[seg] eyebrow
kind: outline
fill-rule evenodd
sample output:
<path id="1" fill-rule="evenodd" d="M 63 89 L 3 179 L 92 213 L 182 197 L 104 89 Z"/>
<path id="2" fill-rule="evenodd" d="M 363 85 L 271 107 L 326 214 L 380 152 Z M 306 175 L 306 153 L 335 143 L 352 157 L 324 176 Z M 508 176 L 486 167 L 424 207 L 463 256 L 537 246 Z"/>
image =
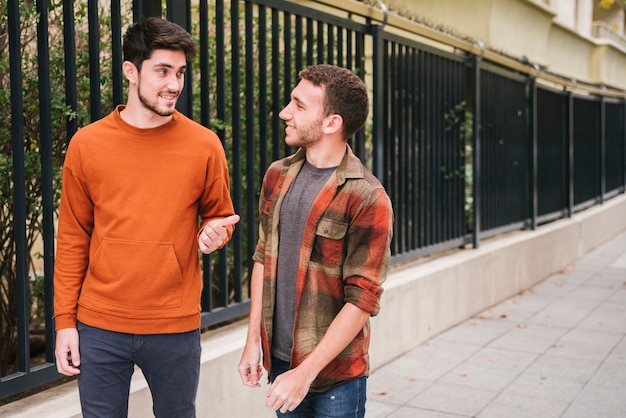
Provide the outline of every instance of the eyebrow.
<path id="1" fill-rule="evenodd" d="M 167 63 L 158 63 L 153 65 L 153 68 L 164 67 L 169 68 L 173 68 L 175 67 L 171 64 Z M 181 70 L 185 69 L 189 66 L 185 65 L 184 65 L 179 68 L 179 70 Z"/>

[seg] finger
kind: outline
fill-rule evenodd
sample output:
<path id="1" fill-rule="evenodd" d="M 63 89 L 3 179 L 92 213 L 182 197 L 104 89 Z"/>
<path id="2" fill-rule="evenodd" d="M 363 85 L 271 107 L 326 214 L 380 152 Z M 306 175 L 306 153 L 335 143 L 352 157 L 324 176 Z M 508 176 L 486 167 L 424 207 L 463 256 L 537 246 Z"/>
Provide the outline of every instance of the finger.
<path id="1" fill-rule="evenodd" d="M 69 364 L 77 369 L 80 365 L 81 359 L 80 360 L 80 355 L 79 351 L 77 347 L 72 346 L 71 348 L 70 346 L 70 352 L 68 358 Z"/>
<path id="2" fill-rule="evenodd" d="M 255 386 L 257 386 L 259 381 L 259 367 L 253 366 L 251 366 L 249 370 L 249 378 L 251 383 Z"/>

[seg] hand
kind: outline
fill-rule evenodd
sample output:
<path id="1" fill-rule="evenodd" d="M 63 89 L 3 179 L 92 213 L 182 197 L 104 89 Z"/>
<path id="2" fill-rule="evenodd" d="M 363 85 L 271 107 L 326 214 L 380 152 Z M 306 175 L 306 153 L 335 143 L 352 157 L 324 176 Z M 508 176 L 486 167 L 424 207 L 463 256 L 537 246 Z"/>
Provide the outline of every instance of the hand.
<path id="1" fill-rule="evenodd" d="M 80 369 L 79 336 L 76 328 L 65 328 L 57 331 L 56 336 L 56 347 L 55 351 L 56 363 L 58 372 L 67 376 L 73 376 L 80 373 Z"/>
<path id="2" fill-rule="evenodd" d="M 226 226 L 235 225 L 240 219 L 240 215 L 232 215 L 222 219 L 213 220 L 208 223 L 200 234 L 198 241 L 200 250 L 205 254 L 209 254 L 218 249 L 224 246 L 228 237 Z"/>
<path id="3" fill-rule="evenodd" d="M 287 371 L 276 378 L 272 384 L 266 396 L 266 406 L 275 410 L 279 410 L 282 414 L 297 408 L 308 393 L 312 380 L 308 380 L 304 374 L 297 368 Z"/>
<path id="4" fill-rule="evenodd" d="M 260 364 L 260 349 L 258 345 L 250 346 L 246 345 L 239 364 L 238 369 L 243 384 L 250 387 L 261 387 L 259 382 L 262 375 L 262 368 Z"/>

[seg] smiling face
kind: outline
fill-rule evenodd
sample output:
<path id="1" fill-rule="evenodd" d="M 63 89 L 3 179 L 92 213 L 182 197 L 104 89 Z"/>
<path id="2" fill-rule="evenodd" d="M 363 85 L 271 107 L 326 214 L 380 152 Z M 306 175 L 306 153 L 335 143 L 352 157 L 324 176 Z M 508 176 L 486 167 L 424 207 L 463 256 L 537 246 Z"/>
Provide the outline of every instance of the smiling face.
<path id="1" fill-rule="evenodd" d="M 299 147 L 308 148 L 318 143 L 323 135 L 323 127 L 325 119 L 323 102 L 324 102 L 325 91 L 323 87 L 319 87 L 306 80 L 301 80 L 291 94 L 291 100 L 283 110 L 279 113 L 279 117 L 286 122 L 285 137 L 286 144 L 293 147 Z"/>
<path id="2" fill-rule="evenodd" d="M 157 115 L 169 118 L 174 112 L 177 100 L 184 86 L 184 76 L 187 66 L 186 56 L 184 52 L 159 49 L 154 51 L 151 57 L 143 62 L 136 78 L 136 91 L 138 99 L 144 109 Z"/>

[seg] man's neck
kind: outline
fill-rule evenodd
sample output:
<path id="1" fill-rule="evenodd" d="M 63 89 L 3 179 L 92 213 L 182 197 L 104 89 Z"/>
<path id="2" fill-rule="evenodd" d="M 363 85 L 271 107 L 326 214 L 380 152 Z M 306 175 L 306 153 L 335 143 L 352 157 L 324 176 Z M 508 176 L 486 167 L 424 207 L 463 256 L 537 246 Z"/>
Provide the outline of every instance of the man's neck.
<path id="1" fill-rule="evenodd" d="M 125 122 L 135 127 L 142 129 L 146 129 L 158 127 L 166 124 L 172 120 L 173 115 L 167 116 L 161 116 L 146 108 L 142 105 L 138 103 L 133 103 L 130 99 L 125 108 L 120 111 L 120 115 Z"/>
<path id="2" fill-rule="evenodd" d="M 323 142 L 320 142 L 313 146 L 306 149 L 306 158 L 309 163 L 310 164 L 317 168 L 327 168 L 339 166 L 345 155 L 346 151 L 346 143 L 342 141 L 327 141 Z"/>

